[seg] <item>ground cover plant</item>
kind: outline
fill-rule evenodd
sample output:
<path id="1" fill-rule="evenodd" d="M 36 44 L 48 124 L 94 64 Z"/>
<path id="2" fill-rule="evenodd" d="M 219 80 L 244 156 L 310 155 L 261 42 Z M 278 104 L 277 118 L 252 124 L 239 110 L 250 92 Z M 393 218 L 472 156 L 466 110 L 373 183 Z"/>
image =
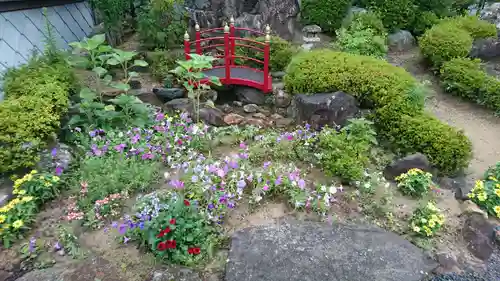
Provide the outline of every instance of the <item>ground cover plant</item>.
<path id="1" fill-rule="evenodd" d="M 500 184 L 498 180 L 500 168 L 500 163 L 495 166 L 490 168 L 486 171 L 483 179 L 476 181 L 475 186 L 467 196 L 480 207 L 485 210 L 491 215 L 495 217 L 500 218 Z"/>

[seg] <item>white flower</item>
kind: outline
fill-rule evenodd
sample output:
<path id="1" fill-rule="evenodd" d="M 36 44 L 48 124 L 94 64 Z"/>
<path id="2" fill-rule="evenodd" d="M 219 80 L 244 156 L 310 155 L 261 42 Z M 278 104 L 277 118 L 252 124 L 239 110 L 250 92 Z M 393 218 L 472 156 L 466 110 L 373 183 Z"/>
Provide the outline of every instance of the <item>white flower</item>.
<path id="1" fill-rule="evenodd" d="M 165 172 L 164 174 L 164 178 L 167 179 L 170 177 L 170 173 L 169 172 Z"/>
<path id="2" fill-rule="evenodd" d="M 262 200 L 262 197 L 260 196 L 256 196 L 255 199 L 256 202 L 258 202 Z"/>
<path id="3" fill-rule="evenodd" d="M 337 188 L 335 186 L 331 186 L 329 189 L 329 193 L 332 194 L 336 194 L 337 192 Z"/>
<path id="4" fill-rule="evenodd" d="M 370 189 L 371 185 L 369 182 L 367 182 L 364 184 L 364 188 L 366 189 Z"/>
<path id="5" fill-rule="evenodd" d="M 326 186 L 324 185 L 321 186 L 321 191 L 326 192 Z"/>

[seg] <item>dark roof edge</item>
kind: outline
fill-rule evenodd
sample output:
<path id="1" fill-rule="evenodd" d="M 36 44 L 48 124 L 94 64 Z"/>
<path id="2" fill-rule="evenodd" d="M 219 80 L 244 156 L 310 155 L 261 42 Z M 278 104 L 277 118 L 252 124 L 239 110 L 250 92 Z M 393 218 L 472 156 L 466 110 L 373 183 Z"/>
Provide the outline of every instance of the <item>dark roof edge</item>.
<path id="1" fill-rule="evenodd" d="M 4 1 L 6 0 L 0 0 L 0 13 L 14 11 L 33 9 L 37 8 L 46 7 L 56 6 L 81 2 L 85 2 L 85 0 L 10 0 Z"/>

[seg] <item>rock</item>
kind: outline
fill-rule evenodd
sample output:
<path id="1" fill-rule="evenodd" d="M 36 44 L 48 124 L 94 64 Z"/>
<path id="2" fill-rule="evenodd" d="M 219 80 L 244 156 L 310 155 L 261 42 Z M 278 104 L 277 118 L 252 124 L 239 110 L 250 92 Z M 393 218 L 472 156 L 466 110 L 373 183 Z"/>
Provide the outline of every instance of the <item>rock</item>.
<path id="1" fill-rule="evenodd" d="M 442 252 L 444 253 L 439 253 L 435 256 L 437 260 L 440 265 L 435 271 L 435 273 L 440 274 L 450 273 L 453 272 L 460 273 L 461 271 L 460 267 L 455 256 L 451 253 L 446 253 Z"/>
<path id="2" fill-rule="evenodd" d="M 225 277 L 225 281 L 302 281 L 306 280 L 315 281 L 346 281 L 364 281 L 368 280 L 379 281 L 395 280 L 418 281 L 422 279 L 438 265 L 422 252 L 423 251 L 397 235 L 374 226 L 330 224 L 309 221 L 281 220 L 273 224 L 243 229 L 233 234 Z"/>
<path id="3" fill-rule="evenodd" d="M 3 271 L 5 270 L 0 270 L 0 280 L 8 280 L 12 275 L 12 273 L 11 272 Z"/>
<path id="4" fill-rule="evenodd" d="M 258 112 L 263 114 L 263 115 L 267 116 L 271 115 L 271 111 L 265 108 L 259 107 Z"/>
<path id="5" fill-rule="evenodd" d="M 172 280 L 179 281 L 202 281 L 202 280 L 197 273 L 189 269 L 185 268 L 186 269 L 179 269 L 175 271 L 170 269 L 168 270 L 154 271 L 152 275 L 151 281 L 174 281 Z"/>
<path id="6" fill-rule="evenodd" d="M 252 116 L 252 117 L 260 119 L 266 119 L 267 116 L 265 114 L 258 112 L 259 113 L 254 113 Z"/>
<path id="7" fill-rule="evenodd" d="M 287 109 L 285 108 L 276 108 L 275 110 L 276 114 L 284 116 L 287 116 Z"/>
<path id="8" fill-rule="evenodd" d="M 228 104 L 224 104 L 223 106 L 222 104 L 222 111 L 225 113 L 231 113 L 233 112 L 233 108 L 229 105 Z"/>
<path id="9" fill-rule="evenodd" d="M 495 233 L 494 231 L 495 239 L 498 245 L 500 245 L 500 225 L 497 225 L 494 229 Z"/>
<path id="10" fill-rule="evenodd" d="M 492 255 L 494 247 L 494 233 L 493 226 L 483 215 L 476 213 L 469 213 L 462 229 L 462 235 L 467 245 L 468 250 L 476 257 L 484 261 L 488 260 L 491 255 Z"/>
<path id="11" fill-rule="evenodd" d="M 192 101 L 188 98 L 181 98 L 179 99 L 175 99 L 168 102 L 164 104 L 164 107 L 166 110 L 174 112 L 175 111 L 191 111 L 191 110 L 193 106 Z"/>
<path id="12" fill-rule="evenodd" d="M 162 107 L 164 103 L 153 93 L 151 92 L 143 92 L 137 95 L 136 95 L 142 102 L 150 104 L 158 107 Z"/>
<path id="13" fill-rule="evenodd" d="M 389 48 L 391 51 L 400 52 L 408 51 L 416 46 L 416 42 L 415 38 L 409 31 L 405 30 L 399 30 L 394 33 L 390 34 L 388 37 L 388 42 Z"/>
<path id="14" fill-rule="evenodd" d="M 278 71 L 274 72 L 271 72 L 271 76 L 274 78 L 279 79 L 283 78 L 286 74 L 284 71 Z"/>
<path id="15" fill-rule="evenodd" d="M 258 112 L 259 108 L 256 104 L 246 104 L 248 105 L 244 105 L 243 108 L 244 112 L 249 113 L 253 113 Z"/>
<path id="16" fill-rule="evenodd" d="M 278 89 L 274 91 L 274 105 L 279 108 L 285 108 L 289 106 L 291 102 L 291 97 L 282 89 Z"/>
<path id="17" fill-rule="evenodd" d="M 240 101 L 244 104 L 250 104 L 263 105 L 265 102 L 265 96 L 263 92 L 257 89 L 249 87 L 237 86 L 239 87 L 235 87 L 235 93 L 239 101 Z"/>
<path id="18" fill-rule="evenodd" d="M 244 117 L 240 115 L 233 113 L 231 113 L 224 116 L 224 122 L 229 125 L 237 125 L 241 123 L 244 119 Z"/>
<path id="19" fill-rule="evenodd" d="M 393 162 L 385 168 L 384 173 L 385 178 L 389 180 L 394 180 L 398 176 L 404 173 L 413 168 L 418 168 L 422 170 L 427 172 L 431 172 L 431 168 L 430 163 L 425 155 L 419 153 L 409 155 Z"/>
<path id="20" fill-rule="evenodd" d="M 486 4 L 480 13 L 480 19 L 484 20 L 496 25 L 498 31 L 499 29 L 500 31 L 500 3 L 492 3 L 490 4 L 486 3 Z"/>
<path id="21" fill-rule="evenodd" d="M 473 45 L 469 54 L 469 56 L 475 58 L 488 59 L 496 57 L 500 55 L 500 43 L 498 39 L 499 38 L 486 38 L 484 39 L 478 39 L 473 42 Z"/>
<path id="22" fill-rule="evenodd" d="M 475 203 L 469 200 L 467 201 L 465 201 L 460 204 L 461 215 L 479 214 L 481 215 L 486 219 L 488 218 L 488 214 L 484 211 Z"/>
<path id="23" fill-rule="evenodd" d="M 161 101 L 165 103 L 170 101 L 172 100 L 179 99 L 184 97 L 185 90 L 182 88 L 153 88 L 153 92 Z"/>
<path id="24" fill-rule="evenodd" d="M 211 90 L 204 91 L 200 97 L 201 102 L 202 101 L 206 101 L 210 100 L 214 102 L 217 100 L 218 95 L 217 91 L 210 89 Z"/>
<path id="25" fill-rule="evenodd" d="M 293 119 L 289 118 L 279 118 L 281 119 L 277 119 L 273 122 L 275 122 L 276 127 L 280 128 L 284 128 L 289 126 L 293 123 Z"/>
<path id="26" fill-rule="evenodd" d="M 131 89 L 138 90 L 136 89 L 141 89 L 142 85 L 142 83 L 138 80 L 132 79 L 134 80 L 131 80 L 127 83 L 130 85 Z"/>
<path id="27" fill-rule="evenodd" d="M 63 170 L 67 170 L 74 161 L 73 150 L 71 147 L 63 143 L 58 143 L 53 146 L 52 147 L 41 152 L 40 156 L 40 160 L 36 165 L 38 170 L 47 171 L 54 171 L 58 167 L 62 168 Z"/>
<path id="28" fill-rule="evenodd" d="M 12 192 L 13 188 L 13 181 L 6 177 L 5 178 L 0 178 L 0 207 L 2 207 L 8 203 L 9 201 L 13 196 Z"/>
<path id="29" fill-rule="evenodd" d="M 359 111 L 356 99 L 352 96 L 343 92 L 337 92 L 333 93 L 325 93 L 309 95 L 301 94 L 295 95 L 295 106 L 297 110 L 297 124 L 307 123 L 312 124 L 314 128 L 318 129 L 323 126 L 327 125 L 331 127 L 342 126 L 346 124 L 347 120 L 354 117 Z M 320 117 L 320 121 L 313 123 L 311 121 L 315 115 Z"/>
<path id="30" fill-rule="evenodd" d="M 214 126 L 225 126 L 227 122 L 224 122 L 224 116 L 223 112 L 216 108 L 208 107 L 204 107 L 199 109 L 199 115 L 200 119 L 204 120 L 207 124 Z M 196 116 L 192 114 L 191 114 L 191 116 Z"/>
<path id="31" fill-rule="evenodd" d="M 280 119 L 285 118 L 281 115 L 276 113 L 274 114 L 273 114 L 269 117 L 272 119 Z"/>
<path id="32" fill-rule="evenodd" d="M 469 200 L 468 196 L 467 195 L 471 189 L 473 187 L 472 186 L 468 184 L 466 179 L 465 176 L 459 176 L 457 177 L 451 178 L 447 177 L 443 177 L 439 178 L 437 182 L 440 188 L 449 190 L 454 191 L 455 197 L 455 199 L 460 200 Z"/>
<path id="33" fill-rule="evenodd" d="M 264 128 L 268 126 L 267 122 L 263 121 L 265 120 L 252 118 L 248 118 L 244 120 L 243 124 L 246 125 L 250 125 L 255 126 L 260 128 Z"/>
<path id="34" fill-rule="evenodd" d="M 243 103 L 239 101 L 233 101 L 233 105 L 237 107 L 242 107 L 243 105 Z"/>

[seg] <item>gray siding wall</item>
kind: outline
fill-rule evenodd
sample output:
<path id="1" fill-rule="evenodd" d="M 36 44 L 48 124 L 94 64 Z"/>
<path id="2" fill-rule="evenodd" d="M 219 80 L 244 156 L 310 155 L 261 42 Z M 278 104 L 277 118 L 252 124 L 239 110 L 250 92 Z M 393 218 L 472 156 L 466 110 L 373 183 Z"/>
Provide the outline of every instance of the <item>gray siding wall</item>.
<path id="1" fill-rule="evenodd" d="M 33 51 L 42 52 L 44 48 L 44 43 L 46 39 L 46 23 L 42 8 L 0 13 L 0 73 L 11 67 L 25 63 L 30 57 Z M 91 33 L 94 25 L 90 7 L 88 3 L 84 2 L 51 7 L 47 7 L 47 17 L 52 29 L 58 48 L 63 49 L 67 49 L 70 42 L 78 41 Z M 1 84 L 0 86 L 0 101 L 2 98 Z"/>

